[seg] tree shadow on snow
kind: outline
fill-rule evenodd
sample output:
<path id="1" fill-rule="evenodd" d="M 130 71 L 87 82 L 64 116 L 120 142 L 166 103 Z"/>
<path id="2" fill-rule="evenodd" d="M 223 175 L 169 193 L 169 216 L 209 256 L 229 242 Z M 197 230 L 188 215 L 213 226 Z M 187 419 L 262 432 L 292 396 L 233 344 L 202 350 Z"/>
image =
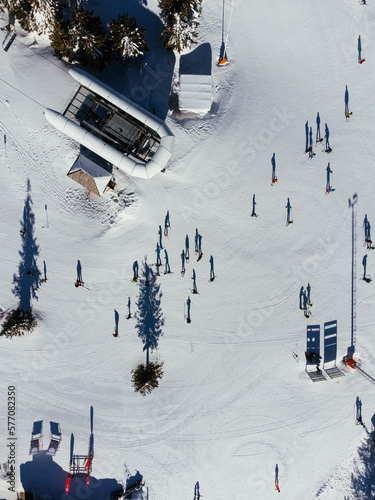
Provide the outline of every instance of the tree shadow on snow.
<path id="1" fill-rule="evenodd" d="M 112 492 L 120 490 L 123 486 L 114 479 L 100 479 L 90 476 L 89 486 L 86 488 L 86 476 L 82 477 L 73 477 L 71 481 L 69 494 L 65 495 L 65 486 L 68 475 L 68 472 L 63 470 L 53 459 L 52 456 L 47 455 L 47 450 L 37 452 L 33 457 L 32 460 L 20 465 L 20 477 L 23 488 L 25 492 L 33 493 L 34 498 L 48 498 L 55 499 L 66 498 L 66 500 L 74 500 L 79 498 L 83 498 L 89 500 L 100 500 L 109 499 Z"/>
<path id="2" fill-rule="evenodd" d="M 180 66 L 179 71 L 180 75 L 182 74 L 205 75 L 211 75 L 212 63 L 212 49 L 210 43 L 205 43 L 198 46 L 194 50 L 187 54 L 181 56 L 180 61 Z"/>
<path id="3" fill-rule="evenodd" d="M 32 307 L 31 303 L 32 299 L 38 299 L 37 292 L 41 278 L 41 272 L 37 265 L 37 258 L 39 254 L 39 247 L 34 236 L 35 216 L 32 209 L 31 187 L 29 179 L 27 181 L 27 194 L 24 206 L 23 216 L 20 222 L 21 226 L 20 232 L 22 240 L 22 247 L 19 253 L 21 258 L 18 269 L 18 273 L 13 275 L 13 293 L 19 300 L 19 309 L 25 311 L 31 312 Z"/>
<path id="4" fill-rule="evenodd" d="M 162 328 L 164 324 L 163 314 L 161 308 L 161 300 L 162 294 L 160 290 L 160 285 L 156 283 L 156 276 L 146 262 L 144 262 L 141 277 L 141 283 L 140 292 L 137 301 L 136 324 L 136 328 L 138 332 L 138 336 L 142 339 L 144 346 L 143 350 L 146 351 L 146 367 L 149 363 L 149 351 L 152 351 L 158 347 L 159 337 L 163 335 Z"/>
<path id="5" fill-rule="evenodd" d="M 375 431 L 371 431 L 367 436 L 363 442 L 362 442 L 357 451 L 357 456 L 354 462 L 354 470 L 351 475 L 351 486 L 356 498 L 370 499 L 375 498 Z"/>
<path id="6" fill-rule="evenodd" d="M 120 2 L 104 2 L 88 4 L 88 8 L 92 8 L 95 14 L 101 18 L 103 25 L 117 18 L 118 14 L 127 13 L 136 19 L 138 27 L 145 28 L 145 40 L 149 50 L 141 57 L 128 60 L 123 67 L 116 63 L 112 64 L 102 72 L 95 76 L 147 110 L 155 113 L 161 120 L 166 118 L 168 111 L 168 98 L 170 93 L 175 61 L 174 51 L 165 49 L 160 39 L 163 26 L 161 19 L 147 8 L 141 0 L 127 0 L 121 9 Z"/>

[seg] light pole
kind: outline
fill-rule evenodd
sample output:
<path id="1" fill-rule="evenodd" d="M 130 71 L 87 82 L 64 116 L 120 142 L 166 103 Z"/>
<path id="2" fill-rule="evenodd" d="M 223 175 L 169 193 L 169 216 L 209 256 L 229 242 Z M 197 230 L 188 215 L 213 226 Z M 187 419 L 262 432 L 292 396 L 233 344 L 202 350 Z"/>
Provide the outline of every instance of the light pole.
<path id="1" fill-rule="evenodd" d="M 351 344 L 348 348 L 346 359 L 352 359 L 355 351 L 356 333 L 356 226 L 355 205 L 358 200 L 357 194 L 354 194 L 351 199 L 349 197 L 349 206 L 352 210 L 352 271 L 351 294 Z"/>

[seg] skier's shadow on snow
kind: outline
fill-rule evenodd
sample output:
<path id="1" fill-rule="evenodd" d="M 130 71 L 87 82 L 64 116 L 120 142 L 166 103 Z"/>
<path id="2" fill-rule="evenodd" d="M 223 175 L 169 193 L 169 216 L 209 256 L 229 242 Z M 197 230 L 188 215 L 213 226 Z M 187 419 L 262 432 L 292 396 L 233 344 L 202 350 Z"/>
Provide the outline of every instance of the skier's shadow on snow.
<path id="1" fill-rule="evenodd" d="M 20 478 L 24 491 L 32 493 L 34 498 L 51 498 L 55 499 L 68 498 L 86 498 L 92 500 L 98 500 L 104 498 L 111 498 L 111 492 L 122 490 L 122 485 L 118 483 L 115 479 L 100 479 L 90 476 L 89 486 L 86 488 L 86 477 L 74 477 L 71 479 L 69 496 L 65 494 L 65 486 L 68 475 L 68 472 L 63 470 L 54 460 L 52 456 L 46 454 L 48 450 L 43 450 L 32 456 L 32 460 L 20 465 Z"/>
<path id="2" fill-rule="evenodd" d="M 115 308 L 114 312 L 115 320 L 115 334 L 118 334 L 119 324 L 119 314 L 117 310 Z"/>
<path id="3" fill-rule="evenodd" d="M 360 63 L 362 59 L 362 51 L 361 38 L 359 35 L 358 40 L 358 62 Z"/>
<path id="4" fill-rule="evenodd" d="M 278 486 L 279 484 L 279 469 L 278 464 L 276 464 L 275 469 L 275 485 Z"/>
<path id="5" fill-rule="evenodd" d="M 200 492 L 200 486 L 198 481 L 197 481 L 194 488 L 194 500 L 200 500 L 201 497 Z"/>
<path id="6" fill-rule="evenodd" d="M 363 280 L 367 279 L 366 278 L 367 270 L 367 254 L 365 254 L 363 258 L 362 263 L 364 269 L 363 274 Z"/>
<path id="7" fill-rule="evenodd" d="M 367 214 L 365 214 L 365 216 L 363 224 L 365 235 L 365 241 L 371 241 L 371 226 L 367 216 Z"/>
<path id="8" fill-rule="evenodd" d="M 328 126 L 326 122 L 325 127 L 325 148 L 326 152 L 330 152 L 331 150 L 330 144 L 329 141 L 330 132 Z"/>
<path id="9" fill-rule="evenodd" d="M 362 419 L 362 403 L 359 397 L 357 395 L 356 402 L 356 418 L 357 420 Z"/>
<path id="10" fill-rule="evenodd" d="M 21 259 L 18 268 L 18 273 L 13 275 L 13 293 L 19 300 L 19 309 L 30 312 L 32 308 L 31 299 L 38 299 L 37 294 L 41 278 L 41 272 L 37 265 L 37 258 L 39 254 L 39 247 L 34 236 L 35 216 L 32 209 L 31 187 L 29 179 L 27 181 L 27 194 L 24 206 L 22 219 L 20 220 L 21 228 L 20 232 L 22 240 L 22 246 L 19 252 Z"/>
<path id="11" fill-rule="evenodd" d="M 316 136 L 316 143 L 321 142 L 321 138 L 320 125 L 321 122 L 319 112 L 317 113 L 316 122 L 317 127 Z"/>
<path id="12" fill-rule="evenodd" d="M 272 179 L 275 179 L 276 177 L 276 164 L 275 153 L 273 153 L 273 155 L 271 159 L 272 171 Z"/>
<path id="13" fill-rule="evenodd" d="M 83 281 L 82 276 L 82 266 L 80 260 L 78 260 L 77 263 L 77 269 L 76 267 L 77 273 L 77 280 L 79 281 Z"/>
<path id="14" fill-rule="evenodd" d="M 344 97 L 345 103 L 345 115 L 347 116 L 349 113 L 349 95 L 348 88 L 346 85 L 345 95 L 345 99 Z"/>

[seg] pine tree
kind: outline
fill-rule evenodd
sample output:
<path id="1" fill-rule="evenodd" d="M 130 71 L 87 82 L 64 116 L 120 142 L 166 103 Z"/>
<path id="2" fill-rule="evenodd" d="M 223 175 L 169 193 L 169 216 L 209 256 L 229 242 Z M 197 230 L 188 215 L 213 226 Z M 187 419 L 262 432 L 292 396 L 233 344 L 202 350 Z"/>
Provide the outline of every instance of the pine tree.
<path id="1" fill-rule="evenodd" d="M 53 55 L 59 58 L 65 58 L 70 61 L 74 59 L 74 48 L 71 36 L 69 32 L 69 22 L 61 16 L 56 16 L 54 20 L 53 26 L 49 38 L 50 42 L 53 49 Z"/>
<path id="2" fill-rule="evenodd" d="M 122 15 L 119 15 L 116 20 L 112 20 L 109 24 L 109 39 L 114 59 L 122 62 L 128 58 L 142 56 L 148 49 L 144 37 L 145 28 L 137 28 L 136 20 L 126 14 Z"/>
<path id="3" fill-rule="evenodd" d="M 73 52 L 69 59 L 72 61 L 73 59 L 93 69 L 103 69 L 104 65 L 109 62 L 108 49 L 108 41 L 107 34 L 102 25 L 100 18 L 93 15 L 93 11 L 89 11 L 80 6 L 73 10 L 72 15 L 72 19 L 69 26 L 69 30 L 71 37 L 71 41 L 74 48 Z"/>
<path id="4" fill-rule="evenodd" d="M 32 10 L 30 25 L 31 31 L 36 31 L 40 34 L 45 33 L 49 34 L 53 28 L 55 19 L 59 14 L 61 10 L 61 7 L 58 0 L 28 0 L 31 4 Z"/>
<path id="5" fill-rule="evenodd" d="M 26 31 L 32 31 L 32 24 L 34 20 L 34 15 L 31 2 L 27 0 L 14 0 L 8 2 L 9 7 L 9 11 L 18 21 L 22 29 Z"/>
<path id="6" fill-rule="evenodd" d="M 18 21 L 21 27 L 26 31 L 35 31 L 40 34 L 49 32 L 52 28 L 54 23 L 54 19 L 57 13 L 60 9 L 60 5 L 58 0 L 2 0 L 0 3 L 0 10 L 8 10 Z"/>
<path id="7" fill-rule="evenodd" d="M 172 49 L 180 54 L 183 50 L 190 48 L 195 41 L 198 34 L 196 28 L 198 27 L 199 23 L 193 20 L 186 21 L 179 13 L 174 13 L 173 17 L 169 18 L 162 33 L 162 39 L 166 47 Z"/>
<path id="8" fill-rule="evenodd" d="M 161 17 L 163 21 L 164 27 L 161 37 L 166 47 L 181 53 L 182 51 L 191 47 L 198 35 L 197 29 L 199 25 L 198 18 L 202 9 L 202 0 L 159 0 L 159 7 L 161 10 Z"/>

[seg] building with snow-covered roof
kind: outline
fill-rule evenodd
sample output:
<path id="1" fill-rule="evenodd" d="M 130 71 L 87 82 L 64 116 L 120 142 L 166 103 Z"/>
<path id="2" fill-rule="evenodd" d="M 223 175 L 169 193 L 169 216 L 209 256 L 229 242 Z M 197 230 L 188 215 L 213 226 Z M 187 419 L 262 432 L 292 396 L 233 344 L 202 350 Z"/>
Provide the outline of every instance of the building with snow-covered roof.
<path id="1" fill-rule="evenodd" d="M 180 76 L 179 91 L 179 110 L 183 113 L 191 112 L 200 115 L 204 115 L 210 111 L 212 104 L 212 79 L 211 75 L 181 74 Z"/>
<path id="2" fill-rule="evenodd" d="M 91 193 L 101 196 L 109 188 L 114 187 L 115 183 L 113 179 L 112 173 L 85 156 L 80 154 L 73 165 L 67 175 L 72 179 L 83 186 Z"/>
<path id="3" fill-rule="evenodd" d="M 70 69 L 70 75 L 79 82 L 80 86 L 64 112 L 60 113 L 51 109 L 46 109 L 45 116 L 50 123 L 64 133 L 127 174 L 135 177 L 150 178 L 164 169 L 171 156 L 174 143 L 174 137 L 172 133 L 162 120 L 142 108 L 108 86 L 79 69 Z"/>

